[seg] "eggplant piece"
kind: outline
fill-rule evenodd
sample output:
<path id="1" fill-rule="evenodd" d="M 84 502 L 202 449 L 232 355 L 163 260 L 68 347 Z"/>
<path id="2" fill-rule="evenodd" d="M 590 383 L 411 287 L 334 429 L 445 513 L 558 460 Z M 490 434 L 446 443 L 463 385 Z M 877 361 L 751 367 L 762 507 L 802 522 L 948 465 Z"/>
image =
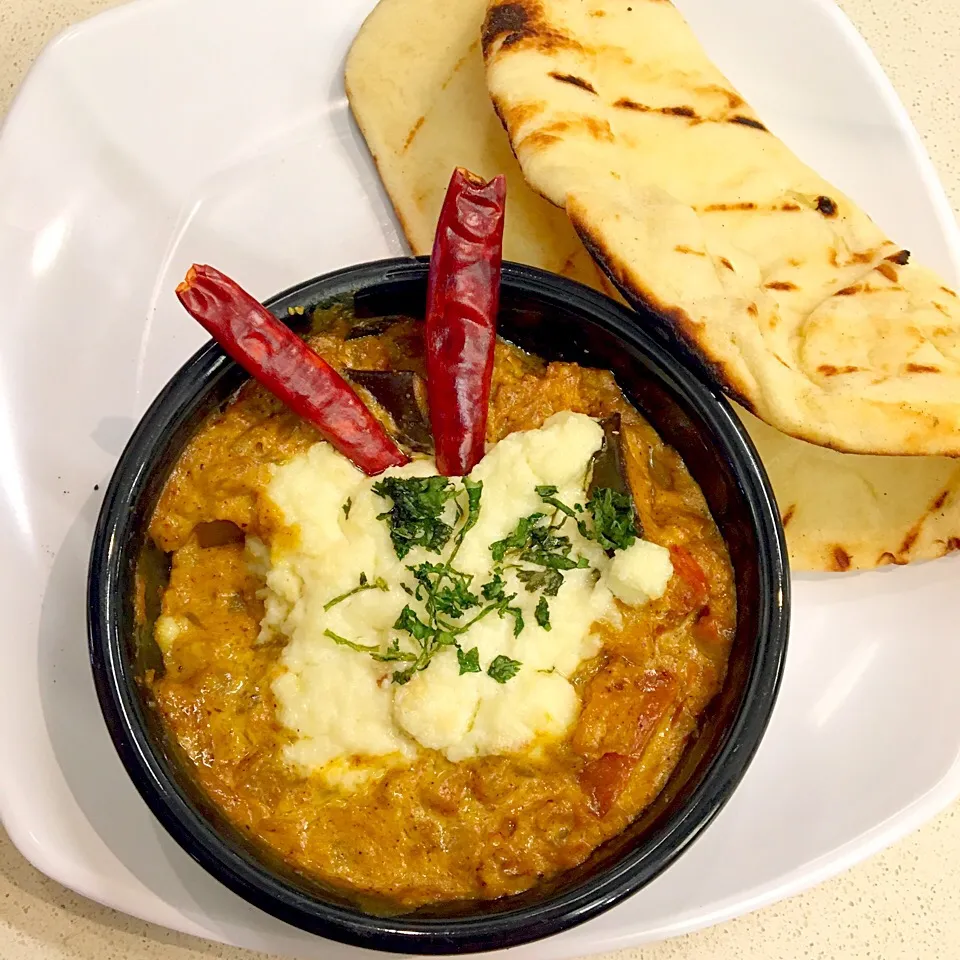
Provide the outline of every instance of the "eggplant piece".
<path id="1" fill-rule="evenodd" d="M 198 543 L 201 548 L 218 547 L 233 543 L 239 543 L 244 541 L 245 537 L 244 531 L 232 521 L 226 520 L 215 520 L 198 523 L 194 528 Z"/>
<path id="2" fill-rule="evenodd" d="M 604 434 L 602 446 L 594 456 L 591 476 L 587 492 L 589 498 L 597 489 L 608 488 L 628 496 L 633 507 L 634 520 L 638 537 L 643 538 L 644 534 L 642 523 L 626 468 L 626 452 L 624 448 L 621 427 L 621 414 L 615 413 L 600 421 Z"/>
<path id="3" fill-rule="evenodd" d="M 367 391 L 389 416 L 393 422 L 395 438 L 412 451 L 433 454 L 434 442 L 429 418 L 425 383 L 423 377 L 412 371 L 348 370 L 344 372 L 350 381 Z"/>
<path id="4" fill-rule="evenodd" d="M 386 332 L 393 326 L 408 319 L 399 315 L 390 315 L 390 316 L 370 318 L 356 321 L 344 337 L 346 341 L 372 336 L 380 335 Z"/>

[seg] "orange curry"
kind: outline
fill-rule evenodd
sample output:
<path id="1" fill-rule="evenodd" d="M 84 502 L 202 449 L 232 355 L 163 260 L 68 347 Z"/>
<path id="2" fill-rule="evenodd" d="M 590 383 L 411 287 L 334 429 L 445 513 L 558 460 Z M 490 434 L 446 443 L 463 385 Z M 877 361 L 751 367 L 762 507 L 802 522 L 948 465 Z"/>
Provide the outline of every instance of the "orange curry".
<path id="1" fill-rule="evenodd" d="M 487 440 L 492 443 L 515 431 L 537 428 L 552 414 L 567 410 L 602 418 L 619 411 L 629 481 L 646 538 L 670 549 L 675 572 L 663 597 L 637 609 L 620 606 L 620 625 L 600 624 L 603 652 L 581 666 L 574 683 L 583 703 L 578 721 L 566 740 L 533 755 L 486 756 L 454 763 L 426 748 L 408 765 L 345 795 L 285 765 L 281 750 L 293 735 L 279 724 L 271 685 L 278 672 L 283 640 L 259 643 L 262 580 L 249 569 L 243 540 L 248 533 L 269 541 L 279 527 L 264 494 L 272 465 L 287 461 L 321 438 L 258 385 L 249 382 L 225 409 L 208 419 L 187 447 L 167 483 L 149 529 L 154 542 L 171 556 L 171 577 L 162 599 L 163 612 L 189 625 L 164 652 L 164 671 L 147 677 L 148 688 L 169 731 L 191 760 L 198 782 L 235 825 L 283 857 L 294 869 L 350 892 L 386 898 L 400 910 L 456 899 L 502 897 L 583 862 L 598 845 L 622 831 L 657 796 L 698 727 L 698 717 L 722 685 L 735 624 L 735 586 L 727 550 L 697 485 L 678 456 L 625 400 L 610 373 L 566 363 L 545 363 L 506 344 L 497 345 Z M 342 314 L 318 312 L 309 344 L 338 368 L 423 370 L 420 323 L 402 321 L 375 335 L 345 338 L 350 323 Z"/>

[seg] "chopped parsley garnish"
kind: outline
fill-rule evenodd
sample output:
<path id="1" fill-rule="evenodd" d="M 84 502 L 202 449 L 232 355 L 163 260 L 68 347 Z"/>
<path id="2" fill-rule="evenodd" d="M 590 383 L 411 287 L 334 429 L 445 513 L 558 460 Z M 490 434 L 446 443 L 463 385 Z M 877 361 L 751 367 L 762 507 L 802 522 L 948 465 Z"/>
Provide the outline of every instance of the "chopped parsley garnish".
<path id="1" fill-rule="evenodd" d="M 605 551 L 627 549 L 635 543 L 638 534 L 632 498 L 624 493 L 605 487 L 596 489 L 587 503 L 586 508 L 592 520 L 592 531 L 588 532 L 585 521 L 581 519 L 578 524 L 581 534 L 595 540 Z"/>
<path id="2" fill-rule="evenodd" d="M 545 485 L 535 487 L 536 492 L 544 502 L 552 506 L 557 510 L 571 518 L 575 517 L 575 510 L 562 502 L 555 497 L 558 492 L 558 487 Z"/>
<path id="3" fill-rule="evenodd" d="M 464 652 L 459 646 L 457 649 L 457 656 L 459 667 L 459 674 L 462 675 L 466 673 L 478 673 L 482 671 L 479 662 L 478 648 L 474 646 L 471 650 Z"/>
<path id="4" fill-rule="evenodd" d="M 431 552 L 441 553 L 453 533 L 453 527 L 443 519 L 446 504 L 457 496 L 457 490 L 448 478 L 437 476 L 422 478 L 406 478 L 388 477 L 373 485 L 373 492 L 392 501 L 392 508 L 378 515 L 378 519 L 387 519 L 390 529 L 390 535 L 397 557 L 402 560 L 414 546 L 421 546 Z"/>
<path id="5" fill-rule="evenodd" d="M 348 519 L 352 508 L 352 498 L 348 497 L 344 503 L 342 507 L 345 519 Z"/>
<path id="6" fill-rule="evenodd" d="M 481 593 L 484 599 L 491 601 L 504 599 L 506 583 L 502 576 L 500 571 L 496 571 L 490 581 L 482 585 L 481 589 Z"/>
<path id="7" fill-rule="evenodd" d="M 553 569 L 522 569 L 517 571 L 518 579 L 524 583 L 528 592 L 541 591 L 544 596 L 556 596 L 563 582 L 563 575 L 560 571 Z"/>
<path id="8" fill-rule="evenodd" d="M 480 605 L 480 599 L 469 590 L 470 577 L 447 565 L 426 562 L 407 568 L 413 575 L 417 585 L 413 596 L 425 603 L 429 614 L 439 613 L 455 619 L 460 617 L 469 610 Z"/>
<path id="9" fill-rule="evenodd" d="M 447 478 L 436 476 L 423 478 L 386 478 L 373 485 L 373 492 L 393 502 L 378 518 L 386 521 L 397 557 L 403 560 L 416 546 L 438 555 L 438 559 L 407 566 L 413 582 L 399 585 L 418 605 L 405 604 L 393 627 L 405 639 L 394 638 L 386 650 L 352 641 L 326 630 L 326 637 L 382 662 L 398 661 L 406 664 L 392 674 L 393 683 L 404 684 L 429 665 L 435 655 L 448 646 L 455 648 L 460 674 L 481 672 L 478 647 L 464 650 L 459 639 L 479 621 L 495 612 L 500 619 L 512 618 L 515 638 L 526 628 L 522 609 L 514 603 L 517 594 L 508 594 L 504 571 L 511 568 L 528 593 L 540 593 L 533 617 L 544 631 L 552 629 L 548 598 L 557 596 L 567 571 L 589 567 L 588 559 L 573 552 L 573 542 L 561 530 L 572 519 L 581 535 L 608 551 L 629 547 L 637 537 L 631 498 L 608 488 L 596 489 L 585 506 L 578 502 L 572 507 L 559 499 L 557 486 L 541 485 L 535 491 L 552 513 L 540 510 L 520 519 L 508 536 L 489 545 L 495 568 L 488 582 L 475 587 L 472 575 L 457 569 L 454 562 L 468 532 L 476 525 L 481 511 L 482 483 L 464 477 L 460 486 Z M 487 674 L 498 683 L 507 683 L 523 665 L 501 653 L 488 665 Z M 326 610 L 365 589 L 389 589 L 381 578 L 371 583 L 361 574 L 360 585 L 328 602 Z M 350 499 L 343 506 L 345 516 L 349 516 Z"/>
<path id="10" fill-rule="evenodd" d="M 488 667 L 487 674 L 493 679 L 499 683 L 503 684 L 516 675 L 522 665 L 521 663 L 504 655 L 497 655 Z"/>
<path id="11" fill-rule="evenodd" d="M 528 593 L 541 592 L 536 612 L 537 624 L 549 630 L 549 611 L 545 597 L 556 596 L 563 582 L 563 573 L 568 570 L 588 567 L 588 560 L 581 556 L 571 558 L 572 544 L 570 538 L 559 533 L 567 519 L 575 516 L 575 510 L 556 498 L 557 490 L 556 486 L 537 486 L 536 492 L 546 504 L 555 507 L 552 520 L 546 513 L 537 512 L 519 519 L 515 528 L 507 537 L 490 545 L 493 561 L 500 566 L 507 560 Z M 557 523 L 558 513 L 562 518 Z"/>
<path id="12" fill-rule="evenodd" d="M 425 623 L 420 619 L 409 605 L 405 605 L 397 619 L 393 628 L 405 632 L 421 643 L 430 637 L 431 629 L 429 625 Z"/>
<path id="13" fill-rule="evenodd" d="M 535 617 L 537 624 L 547 631 L 551 630 L 549 606 L 545 595 L 541 595 L 535 611 Z"/>
<path id="14" fill-rule="evenodd" d="M 378 647 L 370 645 L 364 645 L 347 639 L 337 634 L 328 628 L 323 634 L 338 644 L 345 646 L 358 652 L 366 653 L 373 659 L 380 662 L 407 661 L 416 660 L 416 655 L 399 649 L 399 641 L 395 640 L 382 652 Z"/>
<path id="15" fill-rule="evenodd" d="M 515 595 L 511 595 L 498 610 L 499 615 L 502 619 L 509 615 L 513 617 L 514 621 L 513 636 L 518 637 L 524 628 L 525 624 L 522 611 L 519 607 L 506 605 L 510 600 L 514 599 Z"/>
<path id="16" fill-rule="evenodd" d="M 582 537 L 596 542 L 605 550 L 625 549 L 635 542 L 637 535 L 632 501 L 629 496 L 608 488 L 597 488 L 584 508 L 580 503 L 570 506 L 558 498 L 558 487 L 551 485 L 542 485 L 535 488 L 540 499 L 554 510 L 552 518 L 540 511 L 519 520 L 514 530 L 505 538 L 490 545 L 492 558 L 498 566 L 508 560 L 528 592 L 540 592 L 536 613 L 537 624 L 549 630 L 549 609 L 546 598 L 557 596 L 566 571 L 586 568 L 590 563 L 583 556 L 571 557 L 572 545 L 570 538 L 560 532 L 568 519 L 573 519 Z"/>
<path id="17" fill-rule="evenodd" d="M 386 592 L 389 588 L 385 580 L 381 578 L 377 578 L 371 582 L 367 578 L 365 573 L 361 573 L 359 579 L 359 585 L 333 598 L 324 605 L 323 610 L 328 611 L 333 607 L 352 596 L 361 592 L 371 589 L 378 589 Z"/>
<path id="18" fill-rule="evenodd" d="M 392 679 L 397 684 L 405 684 L 419 671 L 427 668 L 435 655 L 445 647 L 456 647 L 460 672 L 480 672 L 479 655 L 475 649 L 465 653 L 457 640 L 480 620 L 495 611 L 500 617 L 513 616 L 515 636 L 523 629 L 522 611 L 510 605 L 516 596 L 505 594 L 505 581 L 497 574 L 476 593 L 471 589 L 472 576 L 457 569 L 454 562 L 466 535 L 476 524 L 480 514 L 483 483 L 464 477 L 461 490 L 445 477 L 406 479 L 388 478 L 373 485 L 374 492 L 393 501 L 393 508 L 378 516 L 388 522 L 392 541 L 398 558 L 404 558 L 415 545 L 438 554 L 452 541 L 452 548 L 444 561 L 426 561 L 406 567 L 413 577 L 413 585 L 401 584 L 402 588 L 423 606 L 422 616 L 407 603 L 394 625 L 418 651 L 406 657 L 409 665 L 395 672 Z M 451 500 L 457 514 L 452 525 L 443 518 Z"/>

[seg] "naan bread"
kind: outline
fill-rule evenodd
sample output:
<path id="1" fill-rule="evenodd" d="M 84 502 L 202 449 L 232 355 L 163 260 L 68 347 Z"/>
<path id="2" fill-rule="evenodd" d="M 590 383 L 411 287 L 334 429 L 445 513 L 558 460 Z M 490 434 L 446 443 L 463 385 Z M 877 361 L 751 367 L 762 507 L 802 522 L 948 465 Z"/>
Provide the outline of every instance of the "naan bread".
<path id="1" fill-rule="evenodd" d="M 509 211 L 505 222 L 504 258 L 529 263 L 611 292 L 611 287 L 583 247 L 563 211 L 546 204 L 527 187 L 485 89 L 479 34 L 485 11 L 484 2 L 411 2 L 407 0 L 381 0 L 362 26 L 347 56 L 345 82 L 349 102 L 413 252 L 419 256 L 431 253 L 437 220 L 452 170 L 461 165 L 486 178 L 506 173 Z"/>
<path id="2" fill-rule="evenodd" d="M 630 300 L 685 343 L 722 388 L 766 422 L 795 437 L 840 450 L 863 453 L 960 455 L 960 300 L 934 273 L 916 265 L 852 202 L 802 162 L 772 134 L 708 57 L 670 0 L 492 0 L 481 35 L 488 88 L 526 178 L 536 191 L 566 211 L 587 247 Z"/>
<path id="3" fill-rule="evenodd" d="M 847 571 L 937 558 L 960 548 L 960 461 L 943 457 L 900 457 L 845 454 L 790 438 L 744 411 L 738 410 L 759 452 L 774 489 L 786 533 L 791 567 L 794 571 Z"/>
<path id="4" fill-rule="evenodd" d="M 566 261 L 584 266 L 577 278 L 600 288 L 600 279 L 562 212 L 537 195 L 524 182 L 486 92 L 478 36 L 488 0 L 382 0 L 357 37 L 347 63 L 351 107 L 374 155 L 413 252 L 429 253 L 439 206 L 453 168 L 460 163 L 489 176 L 506 170 L 509 181 L 508 257 L 556 272 Z M 960 546 L 960 463 L 944 458 L 852 456 L 797 441 L 742 413 L 770 475 L 784 519 L 791 564 L 794 570 L 850 570 L 938 557 Z M 403 145 L 421 115 L 425 119 L 407 150 Z"/>

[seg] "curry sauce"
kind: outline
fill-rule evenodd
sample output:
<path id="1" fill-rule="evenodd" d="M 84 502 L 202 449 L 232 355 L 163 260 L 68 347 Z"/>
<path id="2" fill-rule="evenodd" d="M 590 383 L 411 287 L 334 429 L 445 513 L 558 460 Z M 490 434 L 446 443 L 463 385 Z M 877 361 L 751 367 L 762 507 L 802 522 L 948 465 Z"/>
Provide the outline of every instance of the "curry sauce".
<path id="1" fill-rule="evenodd" d="M 579 719 L 565 740 L 532 751 L 454 761 L 423 748 L 412 762 L 345 794 L 286 765 L 281 752 L 294 735 L 280 724 L 271 685 L 278 675 L 284 640 L 260 638 L 263 578 L 250 562 L 245 539 L 289 536 L 264 493 L 274 465 L 285 463 L 321 439 L 315 431 L 252 381 L 203 425 L 174 466 L 149 529 L 156 546 L 171 555 L 171 572 L 161 611 L 180 625 L 175 637 L 156 636 L 164 655 L 164 672 L 148 677 L 148 686 L 166 726 L 189 757 L 200 785 L 238 828 L 279 853 L 293 868 L 349 891 L 385 897 L 402 909 L 462 898 L 495 898 L 529 889 L 538 881 L 583 862 L 598 845 L 622 831 L 659 793 L 697 727 L 698 717 L 723 683 L 736 618 L 733 573 L 725 545 L 696 484 L 679 457 L 626 401 L 610 373 L 563 363 L 544 363 L 506 344 L 497 345 L 487 438 L 491 444 L 516 431 L 535 429 L 556 412 L 571 411 L 598 418 L 620 413 L 627 471 L 645 538 L 670 549 L 675 571 L 664 596 L 636 609 L 618 603 L 619 622 L 595 625 L 603 643 L 601 655 L 582 664 L 574 680 L 582 704 Z M 402 321 L 374 335 L 346 339 L 347 322 L 329 321 L 325 330 L 308 338 L 311 346 L 338 368 L 423 370 L 420 324 Z"/>

